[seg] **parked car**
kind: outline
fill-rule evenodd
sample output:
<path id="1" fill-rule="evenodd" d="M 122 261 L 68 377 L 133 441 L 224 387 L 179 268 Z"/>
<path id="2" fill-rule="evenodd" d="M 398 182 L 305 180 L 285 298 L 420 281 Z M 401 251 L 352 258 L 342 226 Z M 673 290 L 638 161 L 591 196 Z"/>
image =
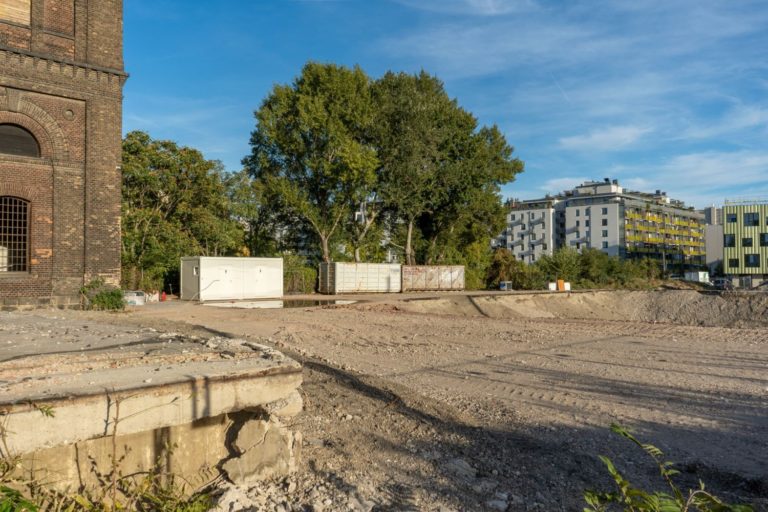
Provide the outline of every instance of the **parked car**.
<path id="1" fill-rule="evenodd" d="M 714 287 L 721 290 L 732 290 L 733 286 L 731 280 L 726 278 L 716 278 L 711 281 L 711 283 Z"/>

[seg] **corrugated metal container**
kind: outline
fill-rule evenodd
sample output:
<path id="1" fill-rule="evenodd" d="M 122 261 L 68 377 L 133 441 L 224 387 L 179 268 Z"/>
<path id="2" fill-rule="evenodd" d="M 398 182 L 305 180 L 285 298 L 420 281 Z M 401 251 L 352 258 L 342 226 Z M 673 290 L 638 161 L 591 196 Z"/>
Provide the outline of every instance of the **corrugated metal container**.
<path id="1" fill-rule="evenodd" d="M 375 264 L 353 263 L 337 263 L 321 263 L 319 271 L 319 292 L 325 294 L 356 293 L 397 293 L 401 291 L 401 269 L 399 264 Z"/>
<path id="2" fill-rule="evenodd" d="M 402 287 L 403 291 L 457 291 L 464 290 L 465 286 L 465 266 L 402 266 Z"/>
<path id="3" fill-rule="evenodd" d="M 283 296 L 283 258 L 248 258 L 226 257 L 188 257 L 181 259 L 181 299 L 205 301 L 218 300 L 235 300 L 265 298 L 279 298 Z"/>

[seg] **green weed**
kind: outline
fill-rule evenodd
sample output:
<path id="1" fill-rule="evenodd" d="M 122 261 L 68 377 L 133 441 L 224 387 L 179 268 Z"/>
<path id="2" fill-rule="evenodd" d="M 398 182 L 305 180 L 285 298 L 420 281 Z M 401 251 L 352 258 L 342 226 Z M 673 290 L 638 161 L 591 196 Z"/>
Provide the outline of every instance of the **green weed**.
<path id="1" fill-rule="evenodd" d="M 628 512 L 751 512 L 753 507 L 746 505 L 729 505 L 706 490 L 703 482 L 699 481 L 699 488 L 684 492 L 673 482 L 673 477 L 679 473 L 671 461 L 665 461 L 663 452 L 653 445 L 641 443 L 624 427 L 614 424 L 610 428 L 615 433 L 627 439 L 639 447 L 652 458 L 668 488 L 669 492 L 650 492 L 636 487 L 621 474 L 609 458 L 605 456 L 599 456 L 616 484 L 617 490 L 613 492 L 601 492 L 590 490 L 584 491 L 584 498 L 589 507 L 584 508 L 584 512 L 606 512 L 610 510 L 621 510 Z"/>

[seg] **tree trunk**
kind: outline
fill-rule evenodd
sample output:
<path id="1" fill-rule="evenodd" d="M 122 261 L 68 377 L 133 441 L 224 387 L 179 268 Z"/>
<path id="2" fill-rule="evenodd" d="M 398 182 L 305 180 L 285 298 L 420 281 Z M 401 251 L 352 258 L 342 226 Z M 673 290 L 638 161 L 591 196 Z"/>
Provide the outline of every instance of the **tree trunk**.
<path id="1" fill-rule="evenodd" d="M 329 237 L 324 236 L 320 235 L 322 252 L 323 262 L 328 263 L 332 262 L 331 261 L 329 247 Z"/>
<path id="2" fill-rule="evenodd" d="M 414 257 L 412 245 L 412 239 L 414 224 L 414 219 L 409 219 L 407 231 L 407 234 L 405 250 L 406 264 L 409 265 L 414 265 Z"/>
<path id="3" fill-rule="evenodd" d="M 360 263 L 361 262 L 360 247 L 355 247 L 354 254 L 354 258 L 356 263 Z"/>

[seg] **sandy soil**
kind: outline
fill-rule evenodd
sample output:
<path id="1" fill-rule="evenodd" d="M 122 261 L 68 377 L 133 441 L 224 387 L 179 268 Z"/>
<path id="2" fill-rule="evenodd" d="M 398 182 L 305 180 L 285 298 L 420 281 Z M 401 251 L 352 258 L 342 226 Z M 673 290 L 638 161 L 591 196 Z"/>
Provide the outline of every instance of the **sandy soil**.
<path id="1" fill-rule="evenodd" d="M 693 487 L 700 477 L 714 491 L 729 500 L 755 503 L 757 510 L 768 510 L 768 334 L 765 296 L 708 296 L 692 292 L 606 292 L 565 296 L 537 295 L 361 297 L 371 301 L 348 305 L 275 310 L 249 310 L 176 303 L 152 305 L 118 315 L 67 313 L 91 321 L 208 336 L 237 336 L 276 347 L 305 364 L 305 410 L 295 425 L 305 436 L 303 471 L 298 476 L 252 489 L 222 488 L 222 511 L 249 505 L 252 510 L 582 510 L 582 491 L 588 487 L 610 489 L 611 482 L 596 455 L 608 454 L 632 482 L 658 486 L 658 473 L 640 451 L 607 430 L 612 421 L 632 428 L 638 436 L 661 447 L 682 471 L 681 483 Z"/>

